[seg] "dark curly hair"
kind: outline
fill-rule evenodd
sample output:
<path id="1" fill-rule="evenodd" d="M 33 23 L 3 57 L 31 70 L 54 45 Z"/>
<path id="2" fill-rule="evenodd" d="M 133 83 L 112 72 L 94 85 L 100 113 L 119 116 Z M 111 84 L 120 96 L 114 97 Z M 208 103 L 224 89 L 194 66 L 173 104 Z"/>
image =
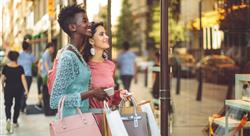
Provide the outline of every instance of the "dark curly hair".
<path id="1" fill-rule="evenodd" d="M 83 52 L 83 57 L 86 62 L 88 62 L 92 56 L 90 52 L 90 50 L 92 47 L 92 46 L 89 42 L 89 40 L 86 40 L 86 41 Z M 91 22 L 91 28 L 92 36 L 89 38 L 93 38 L 93 37 L 96 32 L 96 28 L 99 26 L 104 26 L 103 22 Z M 104 58 L 107 56 L 103 56 Z M 106 51 L 105 51 L 106 53 L 108 52 Z"/>
<path id="2" fill-rule="evenodd" d="M 71 35 L 68 25 L 69 27 L 69 23 L 70 24 L 76 23 L 75 15 L 78 13 L 82 13 L 81 12 L 86 14 L 86 12 L 83 8 L 78 5 L 70 5 L 72 6 L 67 6 L 62 8 L 58 16 L 58 22 L 60 26 L 63 30 L 64 32 L 68 34 L 69 37 Z"/>

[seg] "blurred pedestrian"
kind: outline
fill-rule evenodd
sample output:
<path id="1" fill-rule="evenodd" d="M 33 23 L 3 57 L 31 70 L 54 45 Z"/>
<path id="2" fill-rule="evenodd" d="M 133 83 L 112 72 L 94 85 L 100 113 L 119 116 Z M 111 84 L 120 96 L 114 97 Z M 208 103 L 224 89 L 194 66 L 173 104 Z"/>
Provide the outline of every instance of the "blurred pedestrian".
<path id="1" fill-rule="evenodd" d="M 43 83 L 46 84 L 47 82 L 48 71 L 51 69 L 52 69 L 53 64 L 52 61 L 52 56 L 54 52 L 55 48 L 55 45 L 52 43 L 48 43 L 46 46 L 45 52 L 43 54 L 41 60 L 41 76 L 43 79 Z"/>
<path id="2" fill-rule="evenodd" d="M 47 79 L 48 81 L 48 71 L 51 70 L 53 65 L 52 60 L 52 56 L 54 52 L 55 48 L 55 45 L 53 43 L 49 43 L 46 45 L 46 49 L 42 56 L 41 61 L 41 76 L 43 80 L 42 83 L 43 83 L 42 87 L 42 91 L 44 111 L 45 115 L 55 115 L 56 113 L 56 111 L 51 109 L 49 105 L 50 101 L 50 96 L 48 92 Z"/>
<path id="3" fill-rule="evenodd" d="M 10 61 L 7 65 L 4 66 L 2 72 L 2 80 L 4 88 L 3 90 L 4 92 L 4 99 L 6 119 L 7 120 L 6 127 L 7 131 L 10 132 L 12 127 L 11 126 L 11 112 L 13 101 L 13 99 L 15 99 L 14 114 L 13 119 L 13 123 L 15 127 L 18 127 L 19 126 L 18 121 L 19 114 L 20 112 L 21 100 L 23 93 L 27 97 L 28 90 L 28 86 L 26 80 L 24 71 L 23 67 L 17 64 L 17 60 L 19 56 L 19 53 L 15 51 L 11 51 L 8 53 L 8 57 Z"/>
<path id="4" fill-rule="evenodd" d="M 38 106 L 41 107 L 42 107 L 42 92 L 43 80 L 41 76 L 41 71 L 42 59 L 40 59 L 36 62 L 37 68 L 37 83 L 38 97 Z"/>
<path id="5" fill-rule="evenodd" d="M 91 72 L 91 87 L 94 88 L 115 88 L 114 75 L 115 77 L 115 63 L 110 60 L 108 60 L 107 52 L 106 50 L 110 47 L 109 42 L 109 37 L 106 35 L 106 31 L 102 22 L 98 23 L 94 22 L 93 21 L 91 27 L 92 35 L 87 42 L 84 49 L 84 58 L 88 64 L 90 68 Z M 119 90 L 115 90 L 110 96 L 110 100 L 108 102 L 109 106 L 115 106 L 119 105 L 120 102 L 122 97 L 124 97 L 127 92 L 127 90 L 123 89 Z M 104 107 L 103 101 L 100 101 L 96 99 L 92 98 L 90 98 L 90 107 L 92 108 L 99 109 L 103 109 Z M 103 130 L 102 125 L 103 119 L 103 115 L 100 111 L 100 113 L 94 115 L 98 123 L 100 130 Z"/>
<path id="6" fill-rule="evenodd" d="M 31 44 L 25 41 L 23 41 L 22 46 L 23 51 L 20 54 L 18 60 L 18 64 L 22 66 L 24 70 L 25 75 L 28 86 L 28 94 L 31 86 L 32 80 L 32 64 L 36 61 L 36 57 L 32 54 L 32 51 Z M 26 99 L 24 95 L 22 97 L 21 107 L 21 111 L 24 112 L 26 105 Z"/>
<path id="7" fill-rule="evenodd" d="M 129 42 L 124 42 L 122 45 L 124 50 L 118 57 L 117 61 L 118 63 L 118 67 L 120 70 L 120 74 L 121 78 L 124 88 L 130 91 L 130 88 L 131 82 L 136 73 L 136 63 L 135 61 L 136 57 L 135 53 L 132 52 L 128 49 L 130 49 L 130 45 Z"/>
<path id="8" fill-rule="evenodd" d="M 60 55 L 57 67 L 56 77 L 53 86 L 51 95 L 50 104 L 51 108 L 56 109 L 58 105 L 59 100 L 65 95 L 65 100 L 63 112 L 63 116 L 69 116 L 77 113 L 75 108 L 80 108 L 82 112 L 89 112 L 89 98 L 94 98 L 100 100 L 107 100 L 108 96 L 103 90 L 103 88 L 99 88 L 91 89 L 90 87 L 91 73 L 89 68 L 87 64 L 83 58 L 81 53 L 84 47 L 84 43 L 87 41 L 87 36 L 91 36 L 91 31 L 87 16 L 86 11 L 77 5 L 71 5 L 73 6 L 68 6 L 62 9 L 59 14 L 58 19 L 60 26 L 63 30 L 69 37 L 69 42 Z"/>
<path id="9" fill-rule="evenodd" d="M 160 83 L 159 85 L 160 81 L 160 52 L 161 51 L 157 50 L 154 55 L 154 63 L 152 75 L 153 77 L 152 76 L 153 82 L 152 95 L 154 99 L 159 99 L 159 87 Z"/>

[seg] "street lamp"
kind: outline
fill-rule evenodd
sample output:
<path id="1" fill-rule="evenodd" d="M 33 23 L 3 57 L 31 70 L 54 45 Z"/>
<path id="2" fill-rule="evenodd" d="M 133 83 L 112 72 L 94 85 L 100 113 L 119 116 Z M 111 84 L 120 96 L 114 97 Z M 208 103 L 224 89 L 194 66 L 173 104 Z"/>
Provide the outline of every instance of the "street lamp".
<path id="1" fill-rule="evenodd" d="M 111 0 L 108 0 L 107 16 L 107 24 L 109 39 L 109 44 L 112 45 L 112 33 L 111 26 L 112 28 L 111 21 Z M 112 60 L 112 46 L 110 46 L 109 50 L 108 48 L 109 52 L 108 50 L 109 54 L 110 55 L 108 55 L 110 60 L 111 58 Z"/>
<path id="2" fill-rule="evenodd" d="M 160 63 L 161 61 L 160 72 L 160 99 L 161 105 L 160 109 L 161 113 L 161 135 L 164 136 L 168 136 L 169 134 L 169 120 L 170 100 L 170 71 L 168 63 L 168 6 L 169 0 L 161 0 L 161 4 L 160 2 L 161 8 L 161 58 Z"/>
<path id="3" fill-rule="evenodd" d="M 200 27 L 199 34 L 199 40 L 200 56 L 200 60 L 202 59 L 203 49 L 203 31 L 202 27 L 203 29 L 202 24 L 202 4 L 203 0 L 200 0 L 199 3 L 199 16 L 200 20 L 199 23 Z M 198 70 L 199 73 L 198 78 L 199 82 L 198 80 L 198 88 L 196 100 L 199 101 L 203 100 L 202 99 L 202 88 L 203 84 L 202 77 L 202 70 L 201 65 Z"/>

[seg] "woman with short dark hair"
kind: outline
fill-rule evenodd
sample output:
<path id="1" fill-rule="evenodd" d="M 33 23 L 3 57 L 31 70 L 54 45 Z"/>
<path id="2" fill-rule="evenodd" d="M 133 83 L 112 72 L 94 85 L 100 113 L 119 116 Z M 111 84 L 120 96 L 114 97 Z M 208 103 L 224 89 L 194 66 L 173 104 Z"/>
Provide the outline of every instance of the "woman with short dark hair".
<path id="1" fill-rule="evenodd" d="M 23 67 L 17 64 L 17 60 L 19 56 L 19 53 L 15 51 L 10 51 L 8 54 L 8 58 L 10 61 L 8 64 L 3 67 L 2 74 L 2 80 L 4 89 L 4 95 L 6 119 L 7 120 L 6 127 L 7 131 L 10 132 L 12 127 L 11 126 L 11 111 L 13 98 L 14 100 L 15 98 L 14 114 L 13 119 L 13 123 L 15 127 L 19 127 L 18 120 L 19 115 L 20 111 L 21 103 L 21 98 L 24 93 L 27 98 L 28 88 L 28 86 L 26 80 Z M 25 94 L 24 92 L 25 90 Z"/>

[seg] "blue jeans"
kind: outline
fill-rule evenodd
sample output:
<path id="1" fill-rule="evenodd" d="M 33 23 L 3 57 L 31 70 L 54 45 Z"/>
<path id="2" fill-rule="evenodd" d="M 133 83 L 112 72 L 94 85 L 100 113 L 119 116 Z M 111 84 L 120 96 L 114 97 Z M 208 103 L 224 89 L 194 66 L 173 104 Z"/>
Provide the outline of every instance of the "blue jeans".
<path id="1" fill-rule="evenodd" d="M 133 78 L 133 75 L 121 75 L 121 79 L 124 87 L 126 90 L 130 91 L 131 82 Z"/>

